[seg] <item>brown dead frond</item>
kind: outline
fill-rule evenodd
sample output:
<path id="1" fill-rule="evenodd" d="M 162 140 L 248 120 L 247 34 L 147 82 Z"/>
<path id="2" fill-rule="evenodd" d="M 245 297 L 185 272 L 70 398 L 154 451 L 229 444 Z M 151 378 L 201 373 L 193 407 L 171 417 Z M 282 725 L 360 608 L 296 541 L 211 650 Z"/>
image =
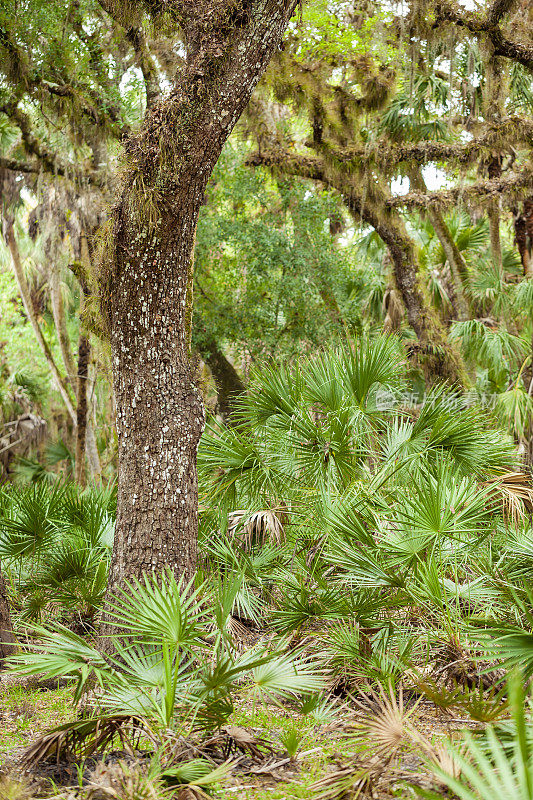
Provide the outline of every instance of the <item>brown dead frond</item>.
<path id="1" fill-rule="evenodd" d="M 179 791 L 177 796 L 177 800 L 203 800 L 208 796 L 202 790 L 197 787 L 182 787 Z"/>
<path id="2" fill-rule="evenodd" d="M 227 623 L 227 631 L 235 648 L 239 651 L 244 651 L 250 633 L 246 626 L 238 619 L 230 614 Z"/>
<path id="3" fill-rule="evenodd" d="M 130 742 L 132 733 L 138 733 L 142 728 L 142 721 L 135 716 L 119 714 L 103 718 L 84 718 L 65 723 L 42 735 L 25 750 L 21 759 L 21 765 L 30 766 L 46 759 L 54 758 L 58 761 L 62 758 L 71 758 L 75 756 L 86 758 L 96 751 L 112 743 L 116 737 L 127 752 L 132 750 Z"/>
<path id="4" fill-rule="evenodd" d="M 454 758 L 453 755 L 443 742 L 437 742 L 436 744 L 430 745 L 430 749 L 426 751 L 431 761 L 447 774 L 457 778 L 460 776 L 461 768 Z"/>
<path id="5" fill-rule="evenodd" d="M 383 297 L 382 310 L 384 315 L 383 332 L 387 334 L 400 330 L 404 315 L 403 303 L 400 295 L 397 289 L 389 287 L 386 290 Z"/>
<path id="6" fill-rule="evenodd" d="M 519 522 L 529 513 L 533 512 L 533 485 L 531 476 L 524 472 L 513 471 L 515 472 L 506 472 L 483 483 L 492 489 L 491 496 L 494 503 L 498 505 L 509 520 L 515 524 Z"/>
<path id="7" fill-rule="evenodd" d="M 404 706 L 403 691 L 400 687 L 397 697 L 390 685 L 387 693 L 381 684 L 377 693 L 373 691 L 362 699 L 353 698 L 355 703 L 359 710 L 359 715 L 357 723 L 358 731 L 356 738 L 359 744 L 363 743 L 367 749 L 371 749 L 377 755 L 384 758 L 391 758 L 408 734 L 407 723 L 421 700 L 411 704 L 408 709 Z"/>
<path id="8" fill-rule="evenodd" d="M 229 753 L 232 750 L 237 750 L 249 755 L 255 760 L 262 760 L 266 754 L 271 755 L 274 751 L 272 743 L 266 739 L 254 735 L 244 728 L 238 726 L 226 725 L 221 729 L 228 739 L 229 747 Z"/>
<path id="9" fill-rule="evenodd" d="M 238 752 L 251 757 L 255 762 L 263 762 L 266 757 L 274 753 L 273 745 L 269 740 L 256 736 L 246 729 L 239 726 L 227 725 L 222 727 L 220 732 L 202 743 L 202 755 L 216 759 L 221 756 L 225 759 Z"/>
<path id="10" fill-rule="evenodd" d="M 263 510 L 251 513 L 243 509 L 233 511 L 229 515 L 228 533 L 232 536 L 242 545 L 243 549 L 248 550 L 255 546 L 261 546 L 267 543 L 271 543 L 280 546 L 285 542 L 285 535 L 281 511 Z"/>
<path id="11" fill-rule="evenodd" d="M 356 800 L 369 786 L 371 778 L 371 770 L 355 765 L 339 769 L 326 775 L 322 778 L 308 786 L 309 796 L 314 798 L 314 800 L 342 800 L 346 799 Z"/>

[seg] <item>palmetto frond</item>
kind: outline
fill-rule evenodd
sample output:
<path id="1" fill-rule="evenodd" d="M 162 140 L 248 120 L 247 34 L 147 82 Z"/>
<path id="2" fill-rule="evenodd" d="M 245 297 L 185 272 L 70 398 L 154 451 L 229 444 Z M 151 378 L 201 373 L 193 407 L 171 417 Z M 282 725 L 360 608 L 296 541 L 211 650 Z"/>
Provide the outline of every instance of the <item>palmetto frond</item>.
<path id="1" fill-rule="evenodd" d="M 4 514 L 0 523 L 0 553 L 5 557 L 37 556 L 53 547 L 58 541 L 64 522 L 64 503 L 67 487 L 58 483 L 51 488 L 42 482 L 31 486 L 19 493 L 12 499 L 8 513 Z"/>
<path id="2" fill-rule="evenodd" d="M 492 800 L 496 797 L 520 800 L 529 800 L 533 795 L 533 759 L 531 741 L 528 730 L 529 721 L 526 717 L 523 691 L 518 676 L 510 681 L 510 703 L 513 714 L 514 729 L 508 753 L 499 739 L 497 731 L 492 727 L 487 728 L 482 739 L 474 739 L 470 733 L 466 735 L 463 743 L 449 746 L 448 750 L 453 760 L 453 769 L 437 763 L 433 759 L 429 764 L 443 784 L 461 800 Z M 436 798 L 438 794 L 427 795 Z"/>
<path id="3" fill-rule="evenodd" d="M 405 740 L 408 736 L 409 719 L 413 714 L 419 704 L 420 700 L 405 707 L 402 687 L 397 695 L 390 684 L 387 690 L 378 682 L 377 689 L 364 696 L 356 699 L 358 735 L 355 740 L 367 747 L 371 747 L 373 751 L 382 756 L 391 757 Z"/>

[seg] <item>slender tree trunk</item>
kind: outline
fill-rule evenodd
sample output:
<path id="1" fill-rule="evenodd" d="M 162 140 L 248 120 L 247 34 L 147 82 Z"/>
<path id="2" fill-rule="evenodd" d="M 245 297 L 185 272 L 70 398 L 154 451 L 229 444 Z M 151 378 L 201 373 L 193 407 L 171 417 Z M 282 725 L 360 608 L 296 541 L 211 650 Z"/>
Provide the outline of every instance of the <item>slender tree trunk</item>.
<path id="1" fill-rule="evenodd" d="M 139 134 L 125 143 L 129 168 L 124 178 L 122 194 L 115 208 L 112 239 L 102 267 L 101 288 L 110 333 L 113 362 L 119 451 L 118 510 L 114 547 L 108 586 L 108 598 L 130 577 L 140 577 L 144 571 L 167 567 L 187 580 L 195 574 L 197 555 L 197 484 L 196 451 L 204 423 L 203 401 L 195 382 L 195 367 L 190 354 L 192 311 L 192 258 L 198 214 L 208 180 L 228 136 L 245 107 L 258 80 L 278 44 L 294 8 L 294 0 L 221 0 L 199 0 L 193 9 L 187 1 L 175 0 L 170 10 L 179 19 L 188 55 L 172 90 L 148 112 Z M 102 635 L 110 631 L 104 619 Z"/>
<path id="2" fill-rule="evenodd" d="M 59 346 L 64 366 L 69 380 L 74 392 L 76 387 L 76 367 L 72 351 L 72 347 L 68 334 L 64 307 L 61 289 L 60 273 L 59 266 L 54 263 L 50 264 L 49 278 L 50 294 L 52 310 Z"/>
<path id="3" fill-rule="evenodd" d="M 88 280 L 92 270 L 92 255 L 88 237 L 83 229 L 80 238 L 80 243 L 81 257 L 84 267 L 77 276 L 80 287 L 80 318 L 84 308 L 86 299 L 91 292 Z M 93 480 L 99 477 L 101 472 L 101 465 L 94 428 L 90 419 L 89 406 L 86 413 L 87 420 L 85 436 L 85 454 L 91 477 Z M 90 348 L 90 338 L 87 333 L 87 346 L 89 350 L 87 365 L 89 364 Z M 86 382 L 85 398 L 87 396 L 88 378 Z M 75 380 L 79 381 L 79 375 Z M 80 337 L 84 334 L 80 333 Z M 79 391 L 77 395 L 79 398 Z"/>
<path id="4" fill-rule="evenodd" d="M 76 424 L 76 412 L 67 385 L 56 364 L 52 353 L 42 333 L 32 304 L 30 290 L 25 277 L 13 226 L 13 220 L 6 219 L 4 226 L 4 237 L 10 253 L 14 273 L 25 311 L 34 331 L 36 339 L 49 367 L 55 383 L 73 423 Z"/>
<path id="5" fill-rule="evenodd" d="M 87 415 L 87 402 L 86 391 L 80 395 L 80 376 L 75 364 L 70 339 L 68 335 L 63 301 L 61 291 L 60 276 L 58 266 L 52 263 L 49 277 L 52 311 L 62 358 L 70 383 L 77 396 L 76 425 L 83 419 L 83 431 L 76 427 L 75 466 L 76 478 L 83 485 L 85 481 L 85 460 L 86 456 L 92 478 L 96 478 L 100 473 L 101 469 L 94 431 Z M 80 332 L 78 358 L 82 349 L 90 351 L 90 343 L 86 335 Z M 82 284 L 84 280 L 80 279 L 80 292 L 82 303 L 86 290 Z M 79 450 L 79 444 L 83 439 L 85 450 Z M 79 408 L 80 396 L 84 407 Z M 88 383 L 85 378 L 84 384 Z"/>
<path id="6" fill-rule="evenodd" d="M 88 421 L 86 431 L 85 444 L 87 461 L 91 477 L 93 480 L 98 478 L 101 473 L 101 466 L 100 459 L 94 427 L 92 422 L 89 422 L 90 418 L 90 408 L 88 408 L 87 417 L 88 415 Z M 88 401 L 88 407 L 91 405 Z"/>
<path id="7" fill-rule="evenodd" d="M 86 443 L 87 421 L 87 397 L 88 371 L 90 352 L 90 345 L 89 338 L 82 331 L 79 338 L 78 360 L 77 383 L 77 415 L 76 436 L 75 459 L 75 478 L 77 483 L 83 487 L 85 484 L 85 463 Z"/>
<path id="8" fill-rule="evenodd" d="M 1 670 L 5 658 L 13 654 L 15 648 L 16 642 L 13 632 L 6 587 L 2 573 L 0 568 L 0 668 Z"/>
<path id="9" fill-rule="evenodd" d="M 490 239 L 491 251 L 493 262 L 497 268 L 501 271 L 502 267 L 502 255 L 500 231 L 500 214 L 499 199 L 491 199 L 488 204 L 487 209 L 489 224 Z M 500 158 L 492 158 L 488 166 L 488 175 L 490 179 L 501 177 L 501 163 Z"/>
<path id="10" fill-rule="evenodd" d="M 529 277 L 530 265 L 526 219 L 525 214 L 517 212 L 516 208 L 513 214 L 513 219 L 515 236 L 515 240 L 520 257 L 523 269 L 524 277 Z"/>
<path id="11" fill-rule="evenodd" d="M 450 301 L 456 319 L 463 321 L 469 318 L 469 307 L 465 296 L 463 281 L 467 281 L 468 269 L 460 251 L 450 232 L 440 211 L 436 206 L 428 205 L 427 212 L 432 226 L 440 242 L 449 265 L 451 276 L 449 284 L 450 292 Z M 418 191 L 426 193 L 427 188 L 419 165 L 414 165 L 409 172 L 409 176 L 414 187 Z"/>

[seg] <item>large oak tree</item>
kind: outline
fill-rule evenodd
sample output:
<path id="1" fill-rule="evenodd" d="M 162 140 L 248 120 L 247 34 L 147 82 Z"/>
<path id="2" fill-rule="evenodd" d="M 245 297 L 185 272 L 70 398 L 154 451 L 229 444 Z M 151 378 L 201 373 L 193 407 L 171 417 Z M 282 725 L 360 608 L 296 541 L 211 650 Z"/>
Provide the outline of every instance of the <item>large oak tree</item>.
<path id="1" fill-rule="evenodd" d="M 197 531 L 197 492 L 196 451 L 204 423 L 204 412 L 191 355 L 192 293 L 192 259 L 198 215 L 208 180 L 224 145 L 279 42 L 295 7 L 295 0 L 166 0 L 145 0 L 144 7 L 155 25 L 174 26 L 180 33 L 185 53 L 170 90 L 149 108 L 139 132 L 125 142 L 126 165 L 122 178 L 122 190 L 113 210 L 101 266 L 100 282 L 112 349 L 119 449 L 118 517 L 108 592 L 113 593 L 125 580 L 165 564 L 178 575 L 192 578 L 196 565 Z M 124 26 L 128 25 L 118 6 L 112 9 Z M 124 3 L 125 16 L 130 5 Z"/>

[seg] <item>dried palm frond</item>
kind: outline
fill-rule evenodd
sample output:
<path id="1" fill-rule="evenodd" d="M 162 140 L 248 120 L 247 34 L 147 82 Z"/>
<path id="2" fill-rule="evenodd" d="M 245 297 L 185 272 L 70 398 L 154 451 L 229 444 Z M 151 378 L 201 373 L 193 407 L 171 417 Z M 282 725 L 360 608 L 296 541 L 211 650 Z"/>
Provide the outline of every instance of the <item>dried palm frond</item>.
<path id="1" fill-rule="evenodd" d="M 533 485 L 531 476 L 526 473 L 514 471 L 516 472 L 506 472 L 485 482 L 486 486 L 493 487 L 492 498 L 501 508 L 506 517 L 517 524 L 527 513 L 533 512 Z"/>
<path id="2" fill-rule="evenodd" d="M 327 775 L 308 786 L 309 796 L 314 798 L 314 800 L 341 800 L 341 798 L 351 798 L 355 800 L 368 788 L 371 770 L 363 767 L 354 765 L 349 767 L 339 769 Z"/>
<path id="3" fill-rule="evenodd" d="M 438 742 L 430 746 L 427 742 L 426 752 L 431 762 L 449 775 L 450 775 L 457 779 L 461 773 L 461 766 L 455 758 L 449 748 L 442 742 Z"/>
<path id="4" fill-rule="evenodd" d="M 162 800 L 164 789 L 163 784 L 158 780 L 145 774 L 142 768 L 139 764 L 126 765 L 123 761 L 113 764 L 99 763 L 90 776 L 85 793 L 85 800 Z"/>
<path id="5" fill-rule="evenodd" d="M 408 708 L 404 708 L 403 693 L 401 687 L 397 697 L 390 685 L 388 692 L 379 684 L 379 693 L 372 691 L 361 700 L 353 698 L 361 713 L 357 723 L 358 731 L 356 737 L 357 741 L 372 749 L 375 754 L 382 757 L 392 757 L 398 748 L 405 740 L 408 733 L 407 722 L 420 702 L 420 699 Z"/>
<path id="6" fill-rule="evenodd" d="M 86 757 L 97 750 L 111 743 L 115 737 L 119 738 L 124 748 L 130 750 L 129 735 L 130 730 L 138 731 L 142 726 L 142 720 L 130 715 L 119 714 L 111 716 L 80 719 L 65 723 L 40 737 L 25 750 L 20 761 L 25 765 L 31 765 L 52 757 L 57 760 L 66 755 L 77 754 L 81 757 Z"/>
<path id="7" fill-rule="evenodd" d="M 260 760 L 264 758 L 265 752 L 272 755 L 273 751 L 272 743 L 263 738 L 257 737 L 244 728 L 238 726 L 226 725 L 221 729 L 228 739 L 229 753 L 233 749 L 249 754 L 255 760 Z"/>
<path id="8" fill-rule="evenodd" d="M 274 753 L 273 745 L 269 740 L 256 736 L 246 729 L 239 726 L 228 725 L 221 727 L 221 731 L 202 743 L 201 750 L 202 755 L 212 757 L 216 760 L 222 755 L 226 760 L 233 753 L 239 752 L 249 756 L 255 761 L 261 761 Z"/>
<path id="9" fill-rule="evenodd" d="M 403 303 L 399 292 L 394 288 L 386 288 L 383 298 L 382 311 L 384 316 L 383 329 L 383 333 L 389 333 L 400 330 L 404 315 Z"/>
<path id="10" fill-rule="evenodd" d="M 255 545 L 261 546 L 268 542 L 281 546 L 285 540 L 285 534 L 280 513 L 273 510 L 263 510 L 251 513 L 243 509 L 233 511 L 229 515 L 228 533 L 240 542 L 245 550 L 250 550 Z"/>

